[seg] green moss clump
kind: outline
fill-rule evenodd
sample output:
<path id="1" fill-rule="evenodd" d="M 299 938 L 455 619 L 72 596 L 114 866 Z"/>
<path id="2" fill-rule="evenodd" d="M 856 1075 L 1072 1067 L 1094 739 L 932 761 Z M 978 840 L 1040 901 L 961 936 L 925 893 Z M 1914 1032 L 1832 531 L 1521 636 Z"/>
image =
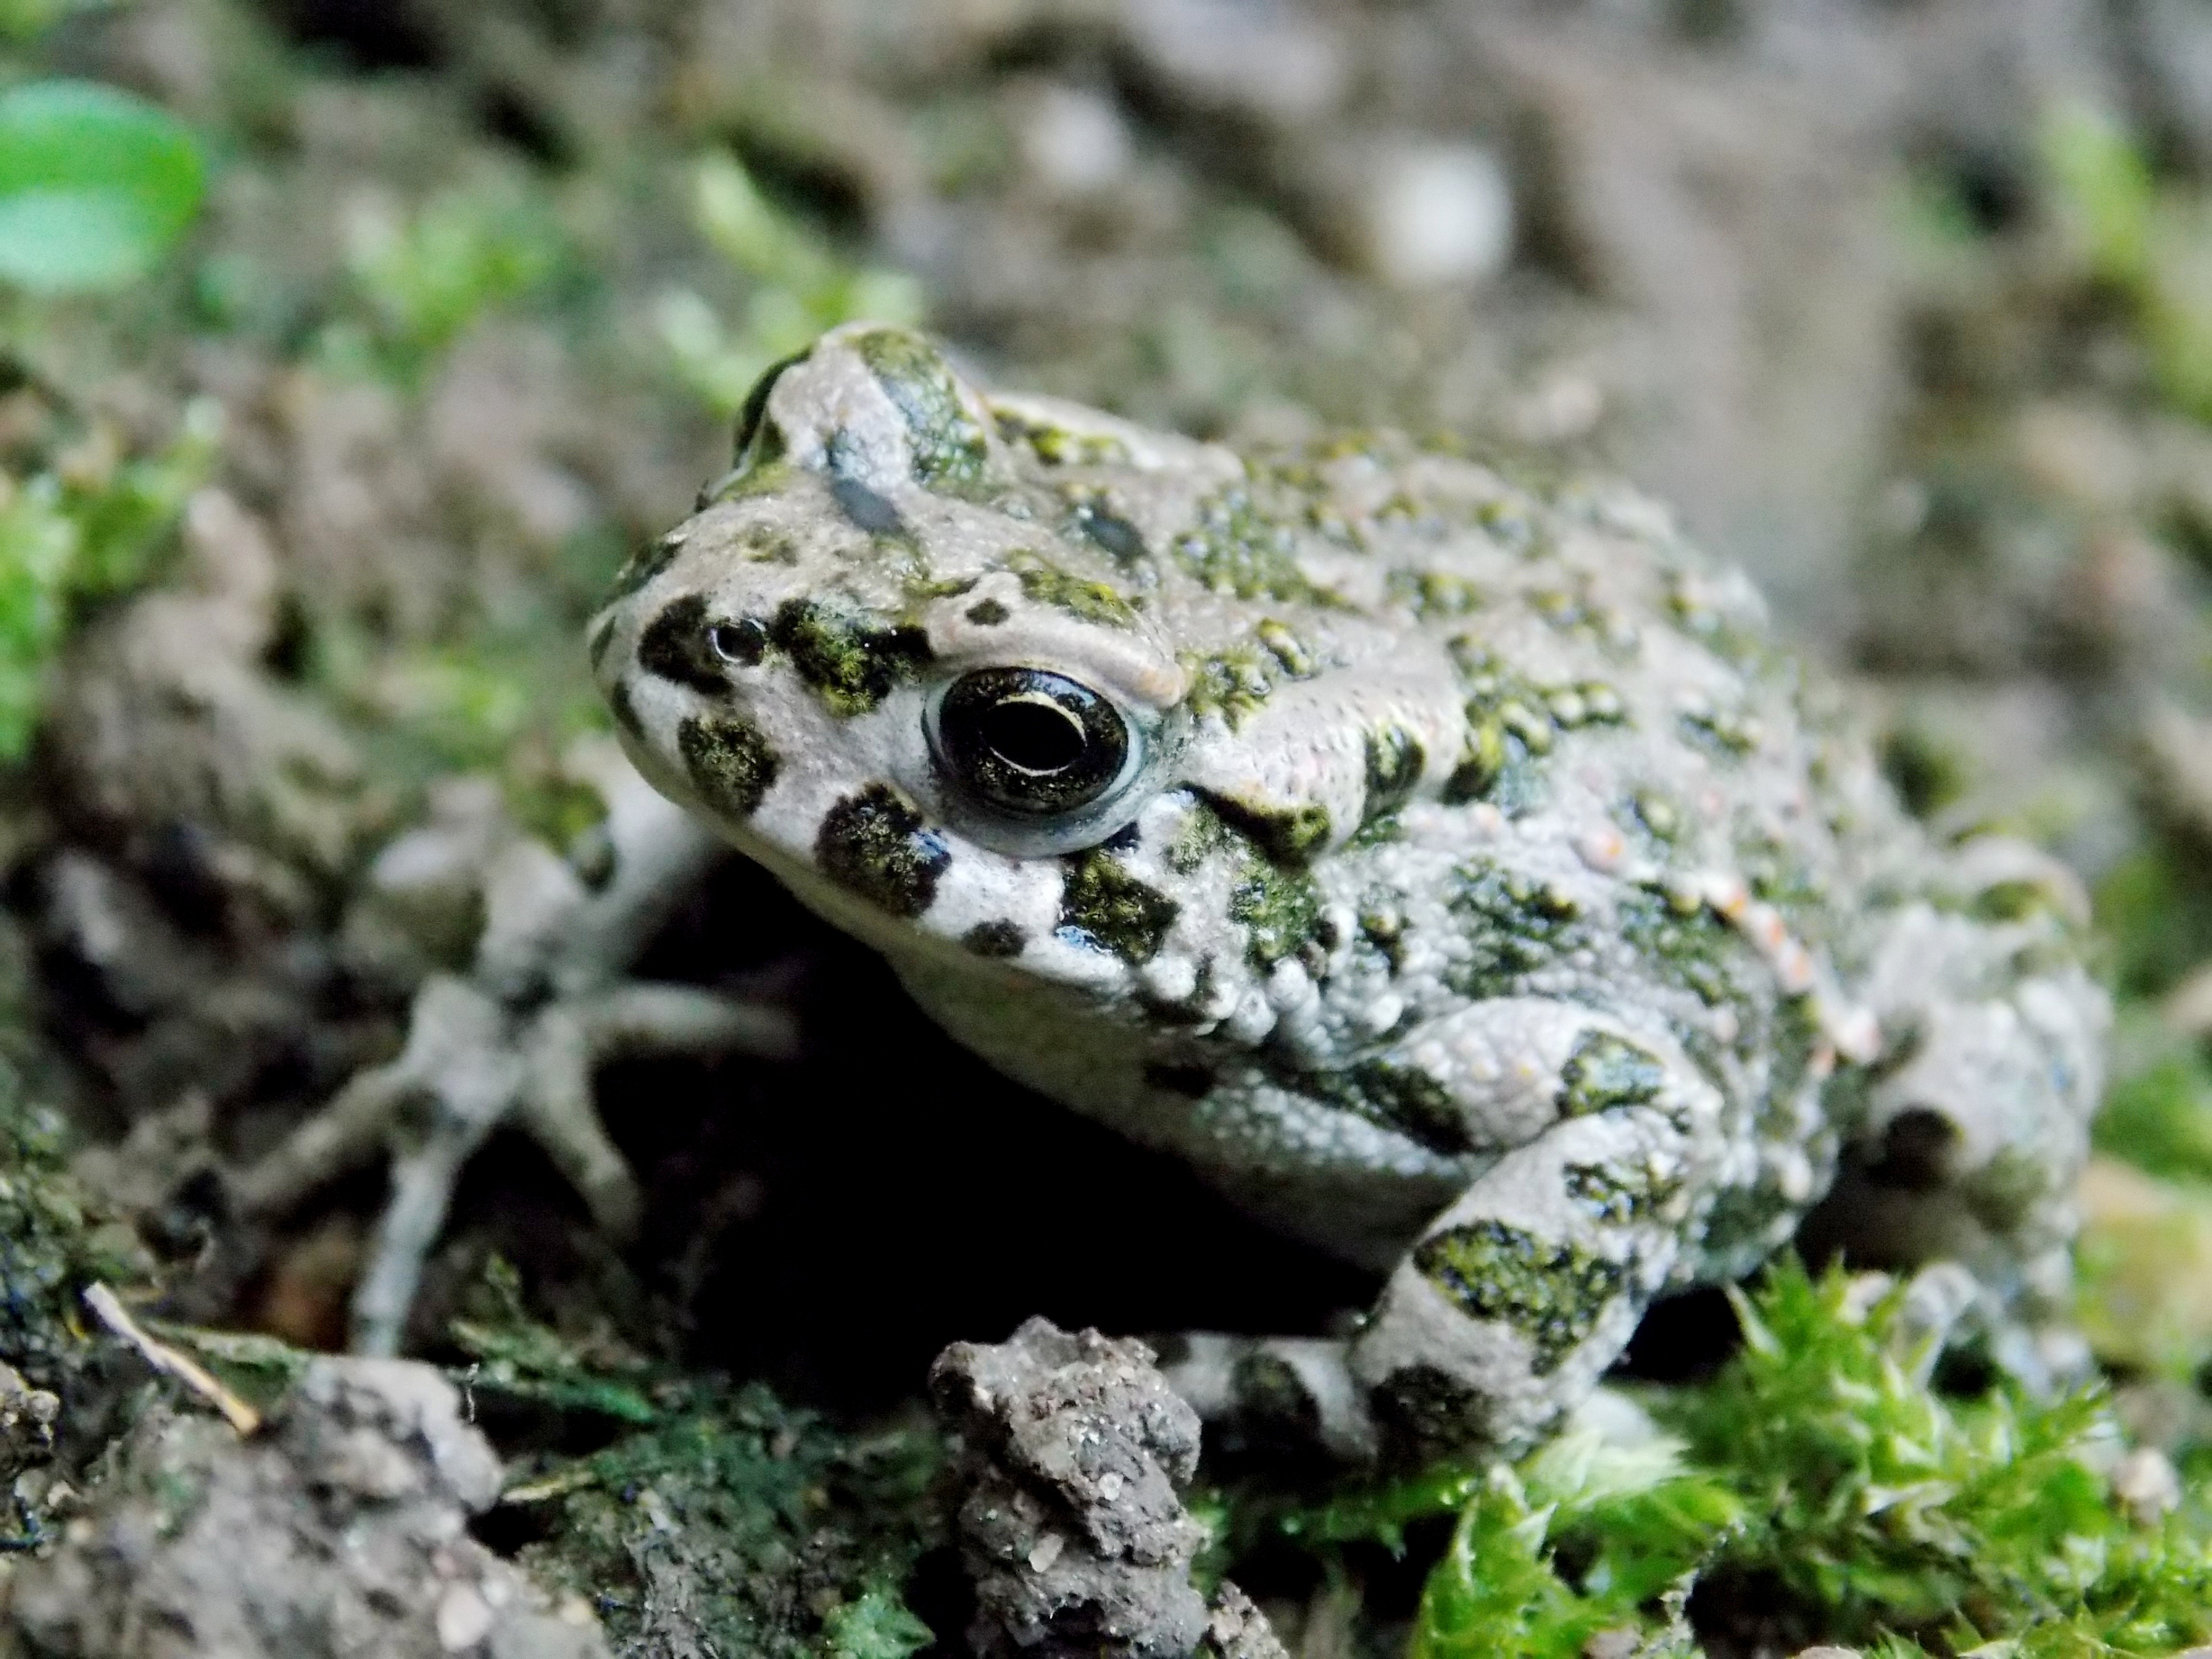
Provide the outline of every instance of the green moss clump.
<path id="1" fill-rule="evenodd" d="M 64 1167 L 61 1121 L 56 1114 L 28 1099 L 12 1066 L 0 1060 L 0 1359 L 21 1370 L 36 1387 L 57 1388 L 84 1349 L 76 1298 L 86 1285 L 98 1279 L 126 1285 L 145 1279 L 149 1264 L 129 1231 L 95 1214 Z"/>
<path id="2" fill-rule="evenodd" d="M 618 1656 L 699 1651 L 784 1659 L 829 1654 L 841 1659 L 901 1659 L 932 1641 L 932 1634 L 905 1607 L 900 1589 L 921 1552 L 939 1541 L 943 1522 L 931 1493 L 942 1453 L 939 1437 L 926 1428 L 903 1429 L 855 1442 L 810 1414 L 787 1407 L 763 1387 L 672 1382 L 656 1392 L 657 1419 L 591 1456 L 558 1468 L 510 1492 L 510 1499 L 550 1509 L 550 1534 L 522 1551 L 522 1563 L 543 1584 L 575 1591 L 593 1602 Z"/>
<path id="3" fill-rule="evenodd" d="M 1273 1510 L 1247 1496 L 1231 1503 L 1233 1537 L 1286 1536 L 1331 1559 L 1364 1541 L 1403 1549 L 1407 1527 L 1423 1516 L 1457 1511 L 1450 1545 L 1426 1582 L 1408 1651 L 1417 1659 L 1576 1659 L 1599 1630 L 1634 1632 L 1643 1656 L 1697 1652 L 1691 1617 L 1748 1583 L 1808 1640 L 1861 1644 L 1897 1659 L 1930 1651 L 2037 1659 L 2171 1654 L 2212 1637 L 2212 1490 L 2198 1486 L 2164 1515 L 2130 1504 L 2111 1478 L 2122 1435 L 2097 1390 L 2037 1402 L 2001 1386 L 1973 1399 L 1946 1395 L 1931 1384 L 1935 1355 L 1908 1320 L 1901 1287 L 1875 1297 L 1840 1271 L 1815 1279 L 1788 1261 L 1735 1300 L 1746 1346 L 1709 1385 L 1650 1390 L 1644 1400 L 1662 1433 L 1606 1431 L 1579 1423 L 1516 1465 L 1473 1472 L 1438 1469 L 1314 1507 Z"/>

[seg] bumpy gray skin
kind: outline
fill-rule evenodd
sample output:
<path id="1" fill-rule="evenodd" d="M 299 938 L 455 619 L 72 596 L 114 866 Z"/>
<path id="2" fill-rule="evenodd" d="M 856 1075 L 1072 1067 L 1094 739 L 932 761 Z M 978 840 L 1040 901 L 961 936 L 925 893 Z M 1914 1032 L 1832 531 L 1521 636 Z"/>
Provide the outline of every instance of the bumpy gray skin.
<path id="1" fill-rule="evenodd" d="M 914 334 L 854 324 L 763 381 L 740 432 L 738 465 L 689 520 L 633 562 L 590 636 L 593 663 L 635 763 L 836 925 L 881 950 L 942 1025 L 1006 1073 L 1195 1167 L 1273 1224 L 1389 1275 L 1374 1310 L 1347 1341 L 1195 1342 L 1174 1377 L 1206 1413 L 1286 1413 L 1346 1456 L 1524 1446 L 1587 1391 L 1662 1291 L 1742 1273 L 1788 1240 L 1824 1194 L 1823 1231 L 1874 1263 L 1965 1261 L 2023 1370 L 2045 1363 L 2032 1334 L 2058 1310 L 2107 1006 L 2071 950 L 2082 901 L 2065 872 L 2012 842 L 1935 848 L 1902 815 L 1840 709 L 1767 641 L 1756 594 L 1685 547 L 1660 507 L 1619 485 L 1540 489 L 1474 463 L 1372 434 L 1250 458 L 1048 399 L 978 392 Z M 1105 700 L 1128 734 L 1128 761 L 1097 799 L 1049 812 L 1008 810 L 948 738 L 943 700 L 964 675 L 1011 665 L 1051 671 Z"/>

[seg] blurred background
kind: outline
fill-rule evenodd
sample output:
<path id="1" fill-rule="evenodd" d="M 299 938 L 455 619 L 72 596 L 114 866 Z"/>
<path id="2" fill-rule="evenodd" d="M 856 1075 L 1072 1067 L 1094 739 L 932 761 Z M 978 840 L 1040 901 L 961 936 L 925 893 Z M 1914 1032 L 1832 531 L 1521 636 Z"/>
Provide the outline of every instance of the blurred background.
<path id="1" fill-rule="evenodd" d="M 1899 788 L 1942 832 L 2002 825 L 2059 851 L 2097 893 L 2102 957 L 2123 1001 L 2117 1085 L 2090 1189 L 2085 1316 L 2137 1425 L 2182 1452 L 2203 1441 L 2212 1314 L 2212 0 L 0 0 L 0 1041 L 136 1273 L 177 1318 L 337 1346 L 386 1186 L 376 1159 L 247 1218 L 230 1181 L 400 1040 L 425 976 L 467 964 L 483 924 L 482 848 L 522 836 L 588 870 L 605 807 L 576 746 L 606 730 L 578 638 L 613 570 L 726 465 L 731 420 L 758 372 L 833 323 L 863 315 L 926 325 L 978 376 L 1238 441 L 1384 423 L 1562 470 L 1620 471 L 1672 501 L 1704 544 L 1758 577 L 1785 633 L 1863 693 Z M 557 1327 L 684 1364 L 726 1366 L 841 1411 L 895 1409 L 938 1345 L 1044 1311 L 1073 1324 L 1311 1328 L 1362 1285 L 1251 1233 L 1188 1182 L 1021 1097 L 937 1038 L 866 957 L 821 933 L 755 873 L 724 866 L 652 946 L 651 971 L 793 1006 L 810 1043 L 798 1065 L 684 1060 L 611 1070 L 599 1098 L 652 1202 L 642 1238 L 616 1250 L 538 1149 L 498 1135 L 465 1175 L 404 1341 L 437 1354 L 489 1272 Z"/>

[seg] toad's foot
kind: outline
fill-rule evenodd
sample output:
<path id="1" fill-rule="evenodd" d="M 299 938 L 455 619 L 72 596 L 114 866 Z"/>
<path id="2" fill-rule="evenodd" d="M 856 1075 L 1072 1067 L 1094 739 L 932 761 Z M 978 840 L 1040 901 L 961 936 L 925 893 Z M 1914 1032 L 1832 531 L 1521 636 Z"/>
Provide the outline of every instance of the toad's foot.
<path id="1" fill-rule="evenodd" d="M 613 870 L 598 890 L 542 842 L 518 834 L 483 838 L 479 889 L 484 920 L 468 975 L 432 975 L 416 992 L 404 1050 L 393 1060 L 364 1071 L 266 1157 L 234 1179 L 231 1194 L 246 1216 L 278 1216 L 322 1184 L 391 1149 L 392 1191 L 352 1304 L 352 1345 L 357 1352 L 386 1355 L 398 1349 L 426 1258 L 443 1225 L 462 1167 L 495 1127 L 511 1122 L 536 1141 L 584 1198 L 598 1226 L 618 1242 L 634 1236 L 643 1206 L 635 1178 L 595 1112 L 592 1081 L 599 1065 L 617 1058 L 743 1052 L 766 1059 L 790 1059 L 797 1050 L 796 1024 L 788 1012 L 691 986 L 630 981 L 623 972 L 717 854 L 710 838 L 645 786 L 612 750 L 591 750 L 570 763 L 606 799 L 605 846 Z"/>

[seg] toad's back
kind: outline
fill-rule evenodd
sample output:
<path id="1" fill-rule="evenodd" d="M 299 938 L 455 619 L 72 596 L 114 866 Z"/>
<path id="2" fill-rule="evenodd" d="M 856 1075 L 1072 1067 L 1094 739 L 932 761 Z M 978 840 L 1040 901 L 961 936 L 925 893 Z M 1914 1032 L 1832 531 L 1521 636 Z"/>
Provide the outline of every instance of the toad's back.
<path id="1" fill-rule="evenodd" d="M 1273 1221 L 1392 1276 L 1349 1361 L 1356 1378 L 1405 1422 L 1469 1393 L 1490 1441 L 1525 1437 L 1610 1361 L 1649 1296 L 1689 1278 L 1738 1273 L 1783 1241 L 1845 1170 L 1832 1214 L 1860 1251 L 1903 1260 L 1962 1255 L 2009 1307 L 2039 1313 L 2063 1288 L 2069 1188 L 2094 1097 L 2104 1003 L 2067 948 L 2079 897 L 2063 872 L 2010 842 L 1934 848 L 1900 815 L 1847 722 L 1767 641 L 1755 595 L 1684 548 L 1657 507 L 1618 487 L 1533 492 L 1484 465 L 1375 437 L 1250 459 L 1044 399 L 979 395 L 917 336 L 856 325 L 763 385 L 733 471 L 694 518 L 634 564 L 592 638 L 595 661 L 635 759 L 833 921 L 883 949 L 941 1023 L 1013 1076 L 1184 1158 Z"/>

